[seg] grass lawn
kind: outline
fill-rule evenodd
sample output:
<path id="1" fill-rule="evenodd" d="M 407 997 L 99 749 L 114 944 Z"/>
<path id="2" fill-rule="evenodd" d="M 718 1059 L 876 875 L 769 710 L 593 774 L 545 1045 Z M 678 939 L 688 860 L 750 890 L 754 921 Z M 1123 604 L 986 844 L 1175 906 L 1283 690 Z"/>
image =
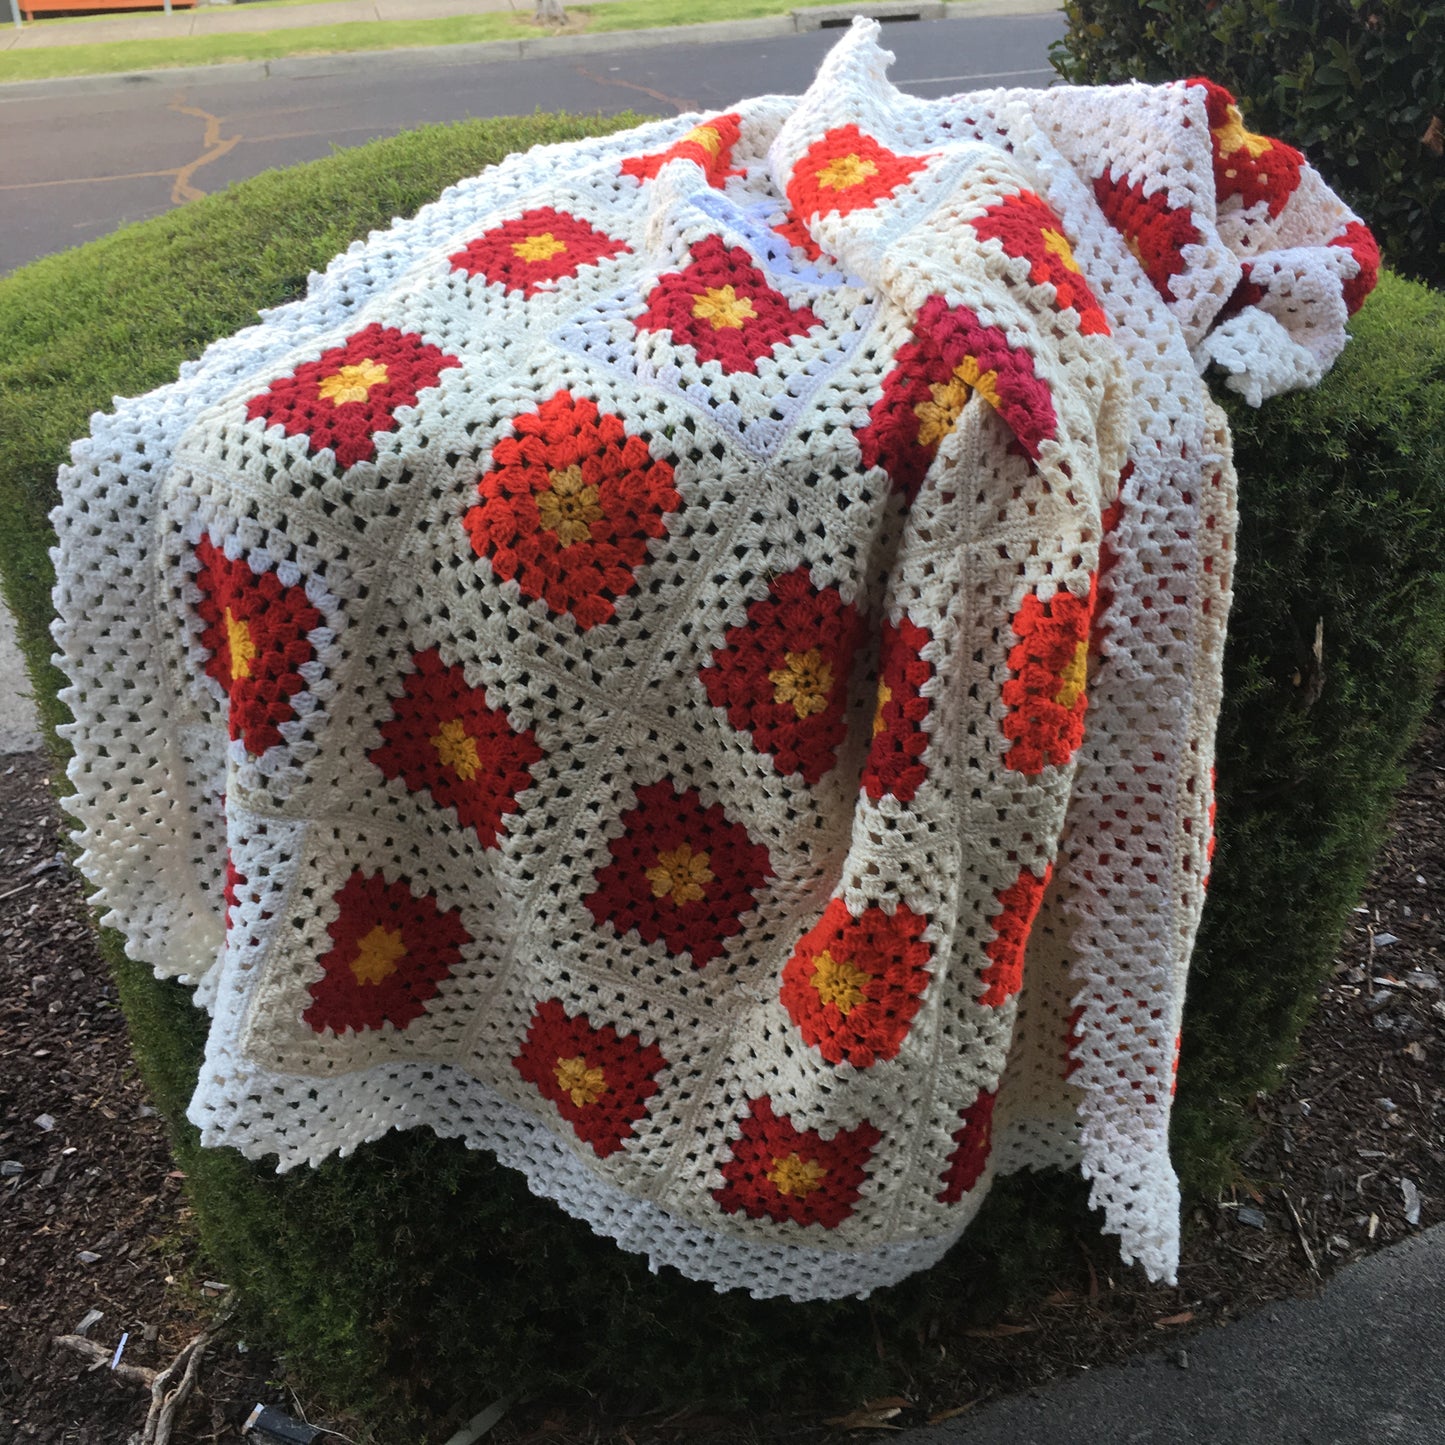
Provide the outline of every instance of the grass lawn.
<path id="1" fill-rule="evenodd" d="M 172 36 L 93 44 L 73 44 L 0 53 L 0 82 L 274 59 L 289 56 L 437 46 L 497 40 L 542 39 L 554 33 L 508 11 L 420 21 L 372 21 L 285 28 L 254 33 Z M 620 31 L 698 23 L 699 9 L 685 0 L 618 0 L 603 6 L 568 6 L 568 18 L 578 27 L 567 33 Z M 744 19 L 784 14 L 796 8 L 797 0 L 728 0 L 726 19 Z M 276 8 L 290 8 L 313 0 L 275 0 Z M 82 24 L 87 21 L 44 22 Z"/>

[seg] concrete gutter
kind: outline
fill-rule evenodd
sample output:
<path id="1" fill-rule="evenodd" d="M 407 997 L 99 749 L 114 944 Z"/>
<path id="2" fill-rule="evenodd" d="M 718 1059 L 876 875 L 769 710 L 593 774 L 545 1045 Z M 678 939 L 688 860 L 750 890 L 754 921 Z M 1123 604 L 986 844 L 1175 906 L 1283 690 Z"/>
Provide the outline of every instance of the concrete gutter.
<path id="1" fill-rule="evenodd" d="M 588 56 L 661 47 L 768 39 L 847 25 L 856 14 L 875 17 L 887 24 L 929 19 L 972 20 L 1054 13 L 1061 8 L 1057 0 L 882 0 L 854 5 L 803 8 L 774 17 L 596 34 L 290 57 L 273 60 L 0 83 L 0 105 L 9 100 L 45 98 L 134 86 L 235 83 L 341 75 L 363 75 L 379 64 L 422 67 L 469 66 L 565 56 Z"/>

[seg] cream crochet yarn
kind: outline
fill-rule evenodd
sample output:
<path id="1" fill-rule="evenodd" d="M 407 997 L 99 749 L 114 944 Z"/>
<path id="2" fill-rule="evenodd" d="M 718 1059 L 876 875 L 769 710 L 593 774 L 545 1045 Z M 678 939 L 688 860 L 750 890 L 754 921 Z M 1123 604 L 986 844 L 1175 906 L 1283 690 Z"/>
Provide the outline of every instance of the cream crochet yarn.
<path id="1" fill-rule="evenodd" d="M 593 1228 L 697 1279 L 803 1300 L 865 1292 L 930 1264 L 959 1236 L 996 1172 L 1060 1163 L 1081 1166 L 1127 1260 L 1173 1275 L 1179 1211 L 1166 1134 L 1184 977 L 1209 870 L 1212 752 L 1235 520 L 1228 436 L 1198 374 L 1212 362 L 1251 401 L 1317 379 L 1343 345 L 1345 316 L 1374 282 L 1374 243 L 1294 150 L 1245 131 L 1227 94 L 1203 81 L 1107 90 L 998 91 L 920 102 L 891 88 L 873 22 L 855 22 L 807 93 L 517 156 L 338 258 L 304 298 L 210 349 L 172 385 L 99 416 L 62 474 L 56 599 L 82 868 L 133 956 L 193 985 L 213 1024 L 190 1114 L 205 1140 L 292 1167 L 418 1123 L 492 1151 Z"/>

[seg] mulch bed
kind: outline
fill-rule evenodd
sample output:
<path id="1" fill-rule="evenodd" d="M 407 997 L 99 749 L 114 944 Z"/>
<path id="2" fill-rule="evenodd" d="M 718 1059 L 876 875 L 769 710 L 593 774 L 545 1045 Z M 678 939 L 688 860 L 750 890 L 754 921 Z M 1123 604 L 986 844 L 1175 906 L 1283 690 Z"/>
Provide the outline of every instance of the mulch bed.
<path id="1" fill-rule="evenodd" d="M 1161 1345 L 1186 1365 L 1189 1336 L 1281 1298 L 1313 1293 L 1336 1268 L 1445 1218 L 1445 760 L 1445 707 L 1439 707 L 1413 756 L 1392 839 L 1383 852 L 1293 1068 L 1276 1094 L 1257 1102 L 1260 1134 L 1242 1163 L 1246 1183 L 1215 1204 L 1192 1206 L 1178 1288 L 1151 1287 L 1090 1243 L 1075 1274 L 1036 1307 L 962 1340 L 939 1341 L 939 1367 L 925 1380 L 900 1379 L 896 1397 L 844 1402 L 825 1420 L 726 1420 L 679 1411 L 639 1416 L 542 1400 L 515 1407 L 495 1437 L 502 1441 L 818 1439 L 874 1427 L 910 1425 L 964 1413 L 989 1399 Z M 88 1337 L 111 1352 L 126 1334 L 124 1363 L 161 1368 L 215 1315 L 226 1282 L 206 1281 L 179 1176 L 128 1053 L 124 1023 L 95 946 L 78 882 L 57 852 L 57 816 L 43 755 L 0 756 L 0 1440 L 50 1445 L 123 1445 L 147 1418 L 146 1392 L 52 1343 L 99 1310 Z M 240 1441 L 240 1422 L 261 1400 L 301 1417 L 305 1403 L 284 1385 L 284 1362 L 222 1330 L 171 1441 L 176 1445 Z"/>

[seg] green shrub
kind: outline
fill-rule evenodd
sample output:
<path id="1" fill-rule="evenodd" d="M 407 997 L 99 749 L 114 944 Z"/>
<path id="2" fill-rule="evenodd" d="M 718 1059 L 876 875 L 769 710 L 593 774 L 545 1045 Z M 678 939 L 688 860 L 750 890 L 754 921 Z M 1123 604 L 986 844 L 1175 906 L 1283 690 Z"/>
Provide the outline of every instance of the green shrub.
<path id="1" fill-rule="evenodd" d="M 1445 12 L 1440 0 L 1122 0 L 1065 0 L 1069 31 L 1054 51 L 1055 67 L 1072 82 L 1111 83 L 1135 78 L 1152 82 L 1201 73 L 1234 91 L 1251 129 L 1278 136 L 1303 149 L 1333 187 L 1370 223 L 1392 268 L 1439 285 L 1445 281 Z"/>
<path id="2" fill-rule="evenodd" d="M 439 1416 L 505 1391 L 633 1391 L 682 1403 L 851 1402 L 924 1367 L 925 1341 L 995 1315 L 1006 1299 L 1043 1291 L 1092 1229 L 1079 1181 L 1061 1176 L 1005 1180 L 962 1243 L 939 1268 L 870 1300 L 799 1306 L 713 1293 L 602 1242 L 488 1158 L 422 1132 L 394 1134 L 346 1159 L 281 1177 L 226 1150 L 202 1150 L 183 1116 L 199 1063 L 206 1025 L 182 989 L 125 960 L 114 935 L 105 939 L 145 1077 L 169 1120 L 209 1259 L 245 1291 L 248 1333 L 277 1342 L 309 1386 L 365 1417 L 384 1440 L 439 1427 Z M 1356 338 L 1323 387 L 1254 412 L 1234 407 L 1243 515 L 1220 747 L 1220 848 L 1188 1009 L 1174 1154 L 1186 1178 L 1203 1188 L 1223 1176 L 1249 1093 L 1275 1079 L 1355 900 L 1441 657 L 1445 585 L 1437 544 L 1445 522 L 1445 303 L 1424 288 L 1388 277 L 1355 322 Z M 48 671 L 49 527 L 55 468 L 93 410 L 172 378 L 179 362 L 304 287 L 307 273 L 349 242 L 511 150 L 626 123 L 543 118 L 426 130 L 257 180 L 0 280 L 0 551 L 0 562 L 50 720 L 62 715 Z M 1324 682 L 1315 702 L 1307 676 L 1317 620 L 1324 619 Z"/>

